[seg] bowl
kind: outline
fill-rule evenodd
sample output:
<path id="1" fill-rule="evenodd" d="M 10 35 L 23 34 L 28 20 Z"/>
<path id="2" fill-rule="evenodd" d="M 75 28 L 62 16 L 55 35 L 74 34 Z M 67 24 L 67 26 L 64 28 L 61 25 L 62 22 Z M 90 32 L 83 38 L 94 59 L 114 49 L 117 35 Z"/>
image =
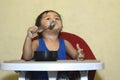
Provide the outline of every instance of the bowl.
<path id="1" fill-rule="evenodd" d="M 35 51 L 34 54 L 34 60 L 37 61 L 56 61 L 58 57 L 58 55 L 57 51 Z"/>

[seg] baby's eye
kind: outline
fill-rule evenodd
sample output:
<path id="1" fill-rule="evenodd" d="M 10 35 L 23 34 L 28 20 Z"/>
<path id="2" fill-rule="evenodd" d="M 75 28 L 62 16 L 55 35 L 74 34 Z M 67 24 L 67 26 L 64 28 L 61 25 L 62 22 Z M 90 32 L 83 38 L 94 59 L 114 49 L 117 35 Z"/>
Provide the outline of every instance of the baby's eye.
<path id="1" fill-rule="evenodd" d="M 58 17 L 56 18 L 54 19 L 56 20 L 60 20 L 60 18 Z"/>
<path id="2" fill-rule="evenodd" d="M 47 20 L 50 20 L 50 18 L 48 17 L 44 18 Z"/>

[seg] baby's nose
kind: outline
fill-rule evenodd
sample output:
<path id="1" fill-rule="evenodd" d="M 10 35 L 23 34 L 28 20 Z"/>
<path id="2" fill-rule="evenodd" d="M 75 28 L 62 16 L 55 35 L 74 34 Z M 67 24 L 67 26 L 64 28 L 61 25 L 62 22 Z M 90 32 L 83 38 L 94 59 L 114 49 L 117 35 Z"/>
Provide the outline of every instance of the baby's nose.
<path id="1" fill-rule="evenodd" d="M 55 22 L 56 20 L 57 19 L 53 19 L 51 20 Z"/>

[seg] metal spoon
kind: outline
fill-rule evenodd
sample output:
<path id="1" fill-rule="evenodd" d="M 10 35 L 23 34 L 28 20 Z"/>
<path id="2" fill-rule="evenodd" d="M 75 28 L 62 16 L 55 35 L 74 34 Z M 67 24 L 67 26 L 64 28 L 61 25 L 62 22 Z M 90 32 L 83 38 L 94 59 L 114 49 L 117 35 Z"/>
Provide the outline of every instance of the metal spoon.
<path id="1" fill-rule="evenodd" d="M 47 29 L 48 28 L 52 29 L 55 25 L 55 22 L 53 20 L 48 26 L 42 27 L 38 27 L 38 28 L 37 32 L 41 32 Z"/>
<path id="2" fill-rule="evenodd" d="M 55 25 L 55 22 L 53 20 L 48 26 L 48 28 L 52 29 Z"/>

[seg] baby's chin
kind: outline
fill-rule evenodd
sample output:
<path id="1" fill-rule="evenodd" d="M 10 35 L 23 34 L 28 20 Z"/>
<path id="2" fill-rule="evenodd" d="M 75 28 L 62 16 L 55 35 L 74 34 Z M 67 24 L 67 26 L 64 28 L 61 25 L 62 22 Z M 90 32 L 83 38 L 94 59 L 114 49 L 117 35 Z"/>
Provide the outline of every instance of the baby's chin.
<path id="1" fill-rule="evenodd" d="M 43 32 L 46 33 L 50 35 L 51 34 L 59 35 L 59 31 L 60 33 L 61 29 L 53 29 L 51 30 L 49 29 Z"/>
<path id="2" fill-rule="evenodd" d="M 58 33 L 62 30 L 58 29 L 55 29 L 49 32 L 57 34 L 60 34 Z"/>
<path id="3" fill-rule="evenodd" d="M 58 32 L 60 32 L 62 29 L 62 27 L 54 27 L 53 29 L 49 29 L 49 31 Z"/>

